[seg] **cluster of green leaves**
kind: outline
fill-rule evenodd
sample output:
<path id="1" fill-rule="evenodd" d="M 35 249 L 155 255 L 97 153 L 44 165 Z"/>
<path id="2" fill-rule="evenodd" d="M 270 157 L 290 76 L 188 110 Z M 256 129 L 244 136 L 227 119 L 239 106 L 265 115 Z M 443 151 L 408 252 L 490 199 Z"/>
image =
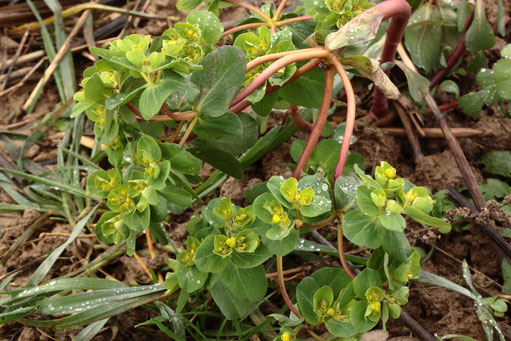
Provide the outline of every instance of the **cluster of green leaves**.
<path id="1" fill-rule="evenodd" d="M 274 255 L 283 256 L 294 250 L 299 241 L 299 225 L 326 219 L 331 208 L 327 184 L 321 183 L 315 176 L 307 176 L 298 181 L 292 178 L 285 181 L 279 177 L 274 177 L 264 184 L 264 188 L 259 188 L 263 193 L 257 196 L 252 205 L 241 208 L 233 204 L 230 198 L 219 198 L 211 200 L 202 210 L 201 215 L 192 217 L 186 227 L 189 234 L 186 251 L 180 253 L 175 261 L 169 260 L 173 272 L 167 274 L 166 287 L 170 290 L 181 289 L 182 294 L 188 295 L 205 288 L 210 291 L 214 300 L 227 318 L 234 319 L 246 316 L 264 299 L 268 285 L 262 264 Z"/>
<path id="2" fill-rule="evenodd" d="M 325 30 L 335 26 L 339 28 L 343 26 L 352 19 L 365 10 L 375 5 L 367 0 L 356 0 L 352 1 L 336 0 L 305 0 L 304 2 L 305 12 L 318 22 L 316 30 Z"/>
<path id="3" fill-rule="evenodd" d="M 135 142 L 127 142 L 125 151 L 121 149 L 119 155 L 115 155 L 115 149 L 110 155 L 110 159 L 117 157 L 114 168 L 107 171 L 103 170 L 96 171 L 89 176 L 87 182 L 88 191 L 97 197 L 106 199 L 106 204 L 109 210 L 103 214 L 96 225 L 95 231 L 99 240 L 108 244 L 126 240 L 129 254 L 134 252 L 137 233 L 146 231 L 149 227 L 155 235 L 161 235 L 159 223 L 166 218 L 169 208 L 178 211 L 191 205 L 196 194 L 190 186 L 188 179 L 193 179 L 201 167 L 201 161 L 177 145 L 159 141 L 148 135 L 143 135 Z"/>
<path id="4" fill-rule="evenodd" d="M 481 89 L 480 91 L 468 93 L 459 98 L 459 105 L 467 115 L 475 115 L 479 113 L 484 105 L 499 104 L 503 113 L 507 116 L 511 115 L 510 107 L 507 111 L 501 106 L 507 101 L 511 99 L 511 50 L 511 45 L 506 45 L 501 51 L 502 58 L 493 65 L 493 69 L 482 68 L 476 75 L 476 80 Z"/>

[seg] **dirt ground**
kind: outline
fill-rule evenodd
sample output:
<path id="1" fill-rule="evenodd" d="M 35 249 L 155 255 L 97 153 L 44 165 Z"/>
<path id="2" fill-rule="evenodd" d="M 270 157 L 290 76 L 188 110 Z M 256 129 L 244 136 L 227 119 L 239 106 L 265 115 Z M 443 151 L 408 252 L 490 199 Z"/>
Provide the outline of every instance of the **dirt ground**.
<path id="1" fill-rule="evenodd" d="M 421 145 L 424 157 L 414 164 L 407 138 L 390 136 L 379 128 L 358 124 L 355 131 L 356 141 L 351 150 L 364 155 L 367 170 L 373 169 L 383 159 L 396 167 L 399 176 L 406 178 L 418 185 L 430 187 L 433 191 L 445 189 L 447 185 L 463 186 L 463 179 L 445 141 L 441 139 L 421 139 Z M 500 265 L 502 257 L 484 235 L 473 226 L 467 232 L 439 235 L 426 231 L 414 235 L 410 242 L 428 252 L 434 247 L 431 257 L 422 265 L 423 269 L 463 285 L 460 262 L 465 259 L 472 268 L 474 285 L 485 295 L 494 295 L 500 292 L 502 281 Z M 480 340 L 486 339 L 472 300 L 442 288 L 413 282 L 410 289 L 410 299 L 405 308 L 426 330 L 439 335 L 462 334 Z M 446 114 L 450 127 L 468 127 L 490 132 L 490 136 L 458 139 L 479 183 L 483 183 L 486 176 L 478 159 L 483 153 L 492 150 L 511 150 L 511 119 L 502 117 L 495 108 L 485 107 L 483 112 L 475 117 L 468 118 L 457 108 Z M 10 289 L 21 289 L 47 253 L 63 243 L 67 237 L 41 235 L 41 233 L 70 233 L 71 227 L 63 221 L 47 219 L 6 261 L 0 264 L 0 280 L 17 271 L 21 272 L 10 285 Z M 30 132 L 36 120 L 52 110 L 59 101 L 55 86 L 47 86 L 33 113 L 27 116 L 20 110 L 41 74 L 37 71 L 26 84 L 9 96 L 0 97 L 0 126 L 5 127 L 22 120 L 28 122 L 16 131 Z M 237 205 L 245 201 L 244 192 L 257 183 L 266 180 L 273 175 L 290 176 L 291 170 L 284 164 L 292 162 L 289 153 L 290 141 L 273 151 L 247 170 L 244 181 L 229 178 L 214 195 L 230 196 Z M 102 250 L 93 238 L 80 238 L 71 243 L 45 279 L 55 278 L 77 269 L 91 260 Z M 23 232 L 41 216 L 34 210 L 27 210 L 21 213 L 0 214 L 0 259 Z M 151 318 L 145 310 L 135 310 L 121 315 L 117 340 L 166 340 L 163 334 L 149 327 L 133 328 L 136 324 Z M 79 329 L 54 333 L 13 323 L 0 326 L 0 340 L 61 340 L 70 339 Z M 102 269 L 105 273 L 127 283 L 147 284 L 151 280 L 130 257 L 122 256 Z M 58 131 L 50 130 L 44 138 L 27 151 L 27 157 L 49 169 L 56 167 L 56 144 L 60 136 Z M 201 208 L 197 205 L 182 215 L 174 217 L 169 229 L 173 241 L 178 245 L 186 239 L 184 225 L 191 214 Z M 153 19 L 150 24 L 145 20 L 136 32 L 143 34 L 161 34 L 167 27 L 167 22 Z M 172 4 L 165 0 L 153 0 L 147 12 L 163 15 L 177 15 Z M 325 256 L 322 262 L 314 263 L 301 275 L 305 276 L 321 266 L 340 266 L 335 259 Z M 272 301 L 263 304 L 261 310 L 266 313 L 276 312 L 283 302 L 275 295 Z M 225 22 L 244 16 L 244 10 L 225 11 L 220 18 Z M 458 78 L 462 93 L 468 91 L 475 83 L 472 76 Z M 391 336 L 409 335 L 396 321 L 389 324 Z M 0 140 L 0 151 L 11 163 L 16 161 L 5 141 Z M 496 6 L 492 1 L 487 3 L 491 24 L 495 26 Z M 498 319 L 502 329 L 511 336 L 510 318 Z M 91 62 L 79 57 L 75 58 L 80 65 L 76 73 L 79 80 L 82 69 Z M 424 115 L 425 127 L 437 127 L 433 117 Z M 489 61 L 497 59 L 496 47 L 487 53 Z M 8 196 L 0 190 L 0 202 L 13 202 Z M 93 339 L 97 341 L 110 339 L 111 335 L 107 332 Z M 505 44 L 505 40 L 498 37 L 497 48 Z M 328 238 L 333 237 L 326 228 L 323 234 Z M 149 262 L 149 256 L 141 254 L 144 261 Z M 348 243 L 347 251 L 357 249 Z M 164 249 L 159 249 L 160 254 L 169 255 Z M 455 98 L 441 98 L 447 103 Z M 338 115 L 343 116 L 343 110 L 339 109 Z M 271 118 L 278 121 L 278 114 Z M 303 260 L 295 259 L 297 265 Z M 510 33 L 508 22 L 508 41 Z"/>

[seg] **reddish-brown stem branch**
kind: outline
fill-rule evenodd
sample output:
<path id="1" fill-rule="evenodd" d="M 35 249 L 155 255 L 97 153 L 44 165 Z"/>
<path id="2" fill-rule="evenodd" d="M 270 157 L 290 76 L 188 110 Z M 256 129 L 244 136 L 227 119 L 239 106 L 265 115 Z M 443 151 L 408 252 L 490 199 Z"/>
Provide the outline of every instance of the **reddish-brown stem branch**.
<path id="1" fill-rule="evenodd" d="M 313 20 L 313 18 L 309 16 L 301 16 L 293 18 L 282 20 L 283 21 L 278 21 L 275 25 L 278 27 L 293 23 L 303 21 Z"/>
<path id="2" fill-rule="evenodd" d="M 274 12 L 273 20 L 276 21 L 279 19 L 282 12 L 285 7 L 287 0 L 281 0 L 279 5 L 275 13 Z"/>
<path id="3" fill-rule="evenodd" d="M 338 59 L 334 56 L 331 60 L 332 65 L 333 65 L 340 76 L 343 83 L 346 94 L 347 100 L 347 111 L 345 131 L 338 161 L 334 174 L 334 181 L 343 174 L 344 166 L 346 162 L 348 154 L 349 148 L 354 126 L 356 115 L 356 103 L 355 94 L 352 86 L 348 76 L 342 65 Z"/>
<path id="4" fill-rule="evenodd" d="M 169 110 L 165 103 L 164 103 L 160 109 L 162 113 L 174 120 L 178 121 L 189 120 L 197 116 L 197 113 L 193 111 L 188 111 L 177 114 L 172 112 L 173 111 Z"/>
<path id="5" fill-rule="evenodd" d="M 257 76 L 248 86 L 238 93 L 238 94 L 232 102 L 230 106 L 234 106 L 242 101 L 258 88 L 265 83 L 268 78 L 269 78 L 275 73 L 282 68 L 288 65 L 293 63 L 310 59 L 315 58 L 325 58 L 330 56 L 331 52 L 323 49 L 318 49 L 320 50 L 309 51 L 301 53 L 297 53 L 285 56 L 279 59 L 272 64 Z"/>
<path id="6" fill-rule="evenodd" d="M 300 114 L 298 106 L 290 103 L 288 112 L 289 116 L 298 129 L 302 130 L 303 131 L 311 132 L 313 127 L 314 126 L 310 123 L 305 121 Z"/>
<path id="7" fill-rule="evenodd" d="M 387 30 L 387 34 L 384 47 L 380 59 L 381 64 L 394 61 L 397 47 L 401 41 L 403 33 L 405 29 L 411 14 L 411 8 L 406 0 L 386 0 L 374 6 L 378 8 L 384 16 L 384 19 L 393 18 Z M 387 114 L 388 108 L 388 104 L 387 99 L 381 91 L 376 86 L 375 88 L 373 98 L 373 105 L 371 110 L 378 118 L 382 118 Z"/>
<path id="8" fill-rule="evenodd" d="M 141 117 L 141 114 L 139 110 L 132 104 L 130 103 L 132 102 L 127 102 L 126 105 L 130 111 L 131 111 L 136 115 Z"/>
<path id="9" fill-rule="evenodd" d="M 251 70 L 257 66 L 268 62 L 274 61 L 286 56 L 298 54 L 301 54 L 305 52 L 321 51 L 325 51 L 324 50 L 323 48 L 307 48 L 309 49 L 304 49 L 289 51 L 278 53 L 262 56 L 255 59 L 251 61 L 247 64 L 247 72 Z"/>
<path id="10" fill-rule="evenodd" d="M 283 86 L 284 86 L 295 80 L 304 74 L 316 68 L 319 64 L 320 60 L 316 58 L 312 60 L 305 64 L 296 71 L 293 75 Z M 229 108 L 229 112 L 238 113 L 242 111 L 251 105 L 251 102 L 245 100 L 235 105 L 233 105 Z M 281 88 L 280 86 L 271 86 L 266 88 L 266 95 L 274 92 Z"/>
<path id="11" fill-rule="evenodd" d="M 256 28 L 267 25 L 265 22 L 260 22 L 258 23 L 251 23 L 238 26 L 232 28 L 228 30 L 223 32 L 222 37 L 232 34 L 236 32 L 253 28 Z"/>
<path id="12" fill-rule="evenodd" d="M 326 77 L 325 81 L 323 97 L 319 113 L 316 121 L 295 169 L 293 173 L 293 178 L 299 179 L 317 143 L 327 119 L 330 106 L 331 102 L 333 86 L 333 81 L 335 72 L 333 68 L 326 71 Z"/>
<path id="13" fill-rule="evenodd" d="M 274 20 L 267 15 L 258 8 L 242 1 L 232 0 L 222 0 L 222 1 L 230 3 L 248 9 L 262 17 L 263 19 L 269 23 L 270 23 Z"/>
<path id="14" fill-rule="evenodd" d="M 276 260 L 278 277 L 279 290 L 286 304 L 289 308 L 297 317 L 301 316 L 299 311 L 298 310 L 291 301 L 285 287 L 284 277 L 283 264 L 283 260 L 282 256 L 277 256 Z"/>
<path id="15" fill-rule="evenodd" d="M 354 279 L 356 276 L 351 270 L 346 260 L 345 255 L 343 249 L 343 241 L 342 220 L 342 212 L 338 217 L 339 219 L 337 231 L 337 243 L 340 261 L 343 268 L 350 278 Z"/>
<path id="16" fill-rule="evenodd" d="M 458 107 L 459 105 L 457 101 L 449 103 L 440 105 L 439 104 L 438 109 L 442 112 L 447 111 Z M 427 114 L 432 114 L 433 112 L 431 108 L 428 108 L 426 111 Z"/>

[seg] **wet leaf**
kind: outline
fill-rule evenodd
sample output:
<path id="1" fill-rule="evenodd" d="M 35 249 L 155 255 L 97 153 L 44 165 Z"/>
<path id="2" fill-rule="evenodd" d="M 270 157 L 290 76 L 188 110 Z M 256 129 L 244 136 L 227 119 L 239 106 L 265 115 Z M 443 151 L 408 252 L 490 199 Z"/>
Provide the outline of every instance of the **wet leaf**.
<path id="1" fill-rule="evenodd" d="M 476 5 L 474 11 L 474 17 L 472 22 L 466 34 L 466 45 L 468 50 L 475 52 L 488 49 L 494 46 L 495 42 L 495 36 L 491 26 L 488 22 L 486 17 L 484 0 L 477 0 Z"/>

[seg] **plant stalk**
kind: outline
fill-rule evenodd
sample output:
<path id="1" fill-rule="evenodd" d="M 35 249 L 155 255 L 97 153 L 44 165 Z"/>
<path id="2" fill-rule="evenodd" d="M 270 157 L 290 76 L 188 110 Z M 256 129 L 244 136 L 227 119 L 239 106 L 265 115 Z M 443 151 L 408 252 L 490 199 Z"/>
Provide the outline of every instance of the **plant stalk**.
<path id="1" fill-rule="evenodd" d="M 285 285 L 283 271 L 283 257 L 281 256 L 277 256 L 276 259 L 278 278 L 278 280 L 279 290 L 286 304 L 289 308 L 297 317 L 301 317 L 300 313 L 296 307 L 291 301 L 288 295 Z"/>
<path id="2" fill-rule="evenodd" d="M 393 61 L 396 53 L 397 47 L 401 41 L 405 29 L 411 14 L 411 6 L 404 0 L 387 0 L 377 4 L 374 7 L 378 8 L 384 16 L 384 19 L 393 18 L 387 30 L 387 34 L 383 50 L 380 59 L 380 64 Z M 372 112 L 380 119 L 385 117 L 388 112 L 388 103 L 387 99 L 381 91 L 375 86 L 373 97 L 373 104 L 370 110 Z"/>
<path id="3" fill-rule="evenodd" d="M 332 95 L 334 74 L 334 69 L 330 69 L 326 71 L 326 76 L 324 88 L 323 98 L 318 116 L 311 133 L 307 141 L 304 149 L 302 153 L 295 169 L 293 173 L 293 178 L 299 179 L 317 143 L 327 119 L 330 107 Z"/>
<path id="4" fill-rule="evenodd" d="M 347 100 L 347 111 L 345 131 L 342 143 L 339 157 L 334 174 L 334 183 L 337 178 L 343 174 L 344 167 L 347 159 L 349 148 L 354 126 L 356 115 L 356 103 L 355 94 L 350 80 L 347 74 L 339 60 L 334 56 L 330 61 L 340 76 L 343 83 L 346 94 Z"/>
<path id="5" fill-rule="evenodd" d="M 179 143 L 179 146 L 183 146 L 185 142 L 186 142 L 192 131 L 194 127 L 198 121 L 198 117 L 195 117 L 190 123 L 185 132 Z"/>
<path id="6" fill-rule="evenodd" d="M 242 1 L 232 0 L 221 0 L 238 6 L 243 7 L 257 14 L 270 24 L 273 21 L 272 18 L 267 15 L 258 8 Z"/>
<path id="7" fill-rule="evenodd" d="M 259 57 L 251 61 L 247 64 L 247 72 L 251 70 L 257 66 L 267 62 L 274 61 L 286 56 L 298 54 L 301 54 L 305 52 L 318 51 L 324 51 L 324 49 L 322 48 L 307 48 L 309 49 L 304 49 L 288 51 L 284 52 L 267 55 Z"/>
<path id="8" fill-rule="evenodd" d="M 286 56 L 279 59 L 272 64 L 257 76 L 248 86 L 238 93 L 238 94 L 232 102 L 230 106 L 234 106 L 242 101 L 258 88 L 265 83 L 268 78 L 269 78 L 275 73 L 282 68 L 288 65 L 293 63 L 310 59 L 315 58 L 326 58 L 330 56 L 332 52 L 325 50 L 316 50 L 302 53 L 297 53 Z"/>
<path id="9" fill-rule="evenodd" d="M 343 237 L 342 222 L 342 218 L 343 216 L 341 212 L 338 217 L 339 219 L 337 230 L 337 245 L 339 254 L 339 258 L 342 266 L 344 270 L 348 275 L 353 280 L 356 276 L 351 270 L 346 260 L 343 248 Z"/>
<path id="10" fill-rule="evenodd" d="M 266 24 L 265 22 L 261 22 L 257 23 L 251 23 L 238 26 L 232 28 L 228 30 L 223 32 L 222 37 L 224 37 L 239 31 L 245 30 L 253 28 L 257 28 L 263 26 L 267 25 Z"/>

